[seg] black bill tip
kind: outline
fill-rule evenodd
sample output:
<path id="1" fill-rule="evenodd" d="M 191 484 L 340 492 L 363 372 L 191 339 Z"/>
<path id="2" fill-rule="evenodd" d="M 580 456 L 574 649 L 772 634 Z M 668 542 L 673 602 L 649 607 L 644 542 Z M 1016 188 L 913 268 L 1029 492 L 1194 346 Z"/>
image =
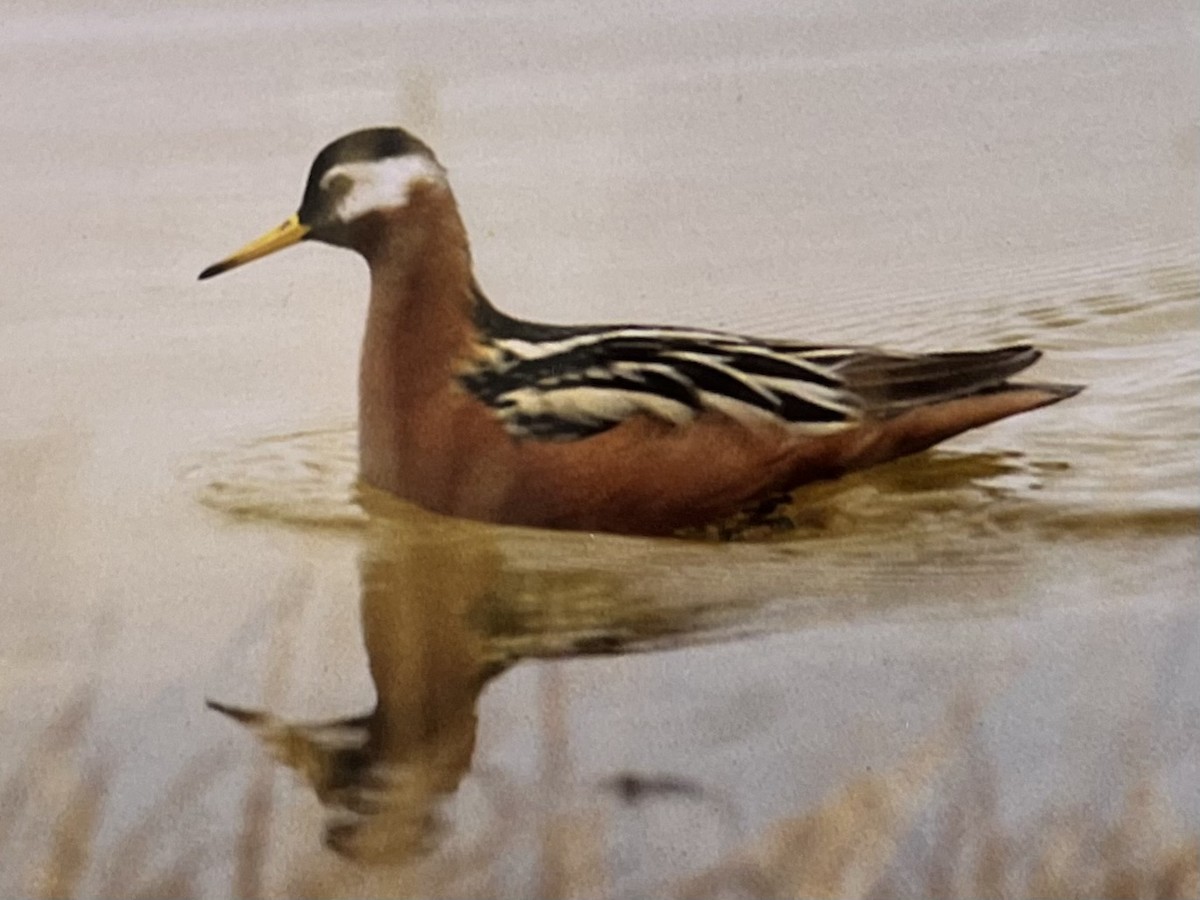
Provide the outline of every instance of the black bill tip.
<path id="1" fill-rule="evenodd" d="M 197 278 L 202 281 L 220 274 L 233 267 L 227 262 L 220 262 L 209 266 L 202 271 Z"/>

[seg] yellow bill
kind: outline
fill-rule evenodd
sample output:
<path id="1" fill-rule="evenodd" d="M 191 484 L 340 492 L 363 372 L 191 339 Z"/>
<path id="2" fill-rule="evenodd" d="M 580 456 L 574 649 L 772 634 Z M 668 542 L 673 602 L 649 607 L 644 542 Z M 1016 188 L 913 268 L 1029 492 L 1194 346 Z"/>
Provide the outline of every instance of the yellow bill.
<path id="1" fill-rule="evenodd" d="M 310 227 L 300 223 L 298 215 L 294 214 L 279 226 L 247 244 L 226 258 L 204 269 L 199 276 L 200 281 L 209 278 L 287 247 L 300 241 L 309 233 Z"/>

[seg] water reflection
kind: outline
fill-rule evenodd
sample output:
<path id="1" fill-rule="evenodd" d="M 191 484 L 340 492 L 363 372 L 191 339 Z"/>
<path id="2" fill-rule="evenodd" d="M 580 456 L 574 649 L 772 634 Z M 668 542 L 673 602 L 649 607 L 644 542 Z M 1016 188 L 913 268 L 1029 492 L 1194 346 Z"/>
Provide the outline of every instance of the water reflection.
<path id="1" fill-rule="evenodd" d="M 692 606 L 637 602 L 605 566 L 586 569 L 571 566 L 522 569 L 508 561 L 495 528 L 436 517 L 369 490 L 362 499 L 368 515 L 360 561 L 362 634 L 376 695 L 375 708 L 368 714 L 314 723 L 287 723 L 270 714 L 209 702 L 211 706 L 249 727 L 278 761 L 291 768 L 312 788 L 327 811 L 325 838 L 331 848 L 359 860 L 393 860 L 429 847 L 438 830 L 438 802 L 456 790 L 470 766 L 476 740 L 476 704 L 486 684 L 520 658 L 627 652 L 688 631 L 703 619 Z"/>
<path id="2" fill-rule="evenodd" d="M 442 801 L 456 791 L 469 770 L 476 743 L 477 705 L 486 684 L 520 660 L 625 653 L 683 646 L 866 616 L 874 618 L 921 609 L 980 616 L 1014 600 L 997 574 L 1018 567 L 1020 539 L 1004 533 L 1002 510 L 1028 508 L 1020 498 L 1040 474 L 1017 455 L 935 454 L 827 485 L 817 485 L 770 513 L 788 519 L 789 539 L 752 543 L 656 540 L 504 528 L 434 516 L 367 487 L 360 490 L 355 518 L 306 488 L 292 492 L 293 514 L 320 512 L 337 529 L 355 523 L 363 538 L 359 559 L 362 638 L 377 699 L 373 710 L 325 722 L 286 722 L 269 713 L 210 703 L 252 730 L 277 760 L 297 772 L 326 808 L 326 844 L 355 860 L 395 861 L 427 849 L 437 842 Z M 622 795 L 673 781 L 666 775 L 646 783 L 638 773 L 616 772 L 609 787 Z M 239 515 L 254 515 L 250 489 L 224 479 L 220 493 Z M 776 532 L 773 523 L 745 522 L 726 527 L 745 537 Z M 275 516 L 287 490 L 269 495 Z M 996 584 L 995 597 L 979 587 Z M 293 475 L 311 468 L 285 467 Z"/>

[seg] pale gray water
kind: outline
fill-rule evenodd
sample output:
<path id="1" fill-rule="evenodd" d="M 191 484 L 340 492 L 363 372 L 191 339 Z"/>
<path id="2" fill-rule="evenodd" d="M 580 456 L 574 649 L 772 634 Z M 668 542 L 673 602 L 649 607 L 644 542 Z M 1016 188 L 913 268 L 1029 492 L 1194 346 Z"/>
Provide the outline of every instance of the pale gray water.
<path id="1" fill-rule="evenodd" d="M 1130 4 L 857 7 L 827 2 L 797 14 L 784 5 L 578 8 L 464 3 L 409 12 L 391 4 L 152 7 L 17 7 L 0 38 L 4 282 L 0 312 L 4 600 L 0 786 L 26 785 L 21 813 L 0 837 L 0 893 L 22 893 L 45 856 L 78 767 L 106 765 L 106 797 L 80 883 L 84 894 L 129 887 L 109 861 L 158 802 L 172 810 L 139 872 L 201 855 L 205 891 L 228 894 L 246 782 L 264 754 L 246 734 L 203 706 L 206 696 L 304 721 L 359 714 L 373 702 L 359 604 L 375 671 L 395 674 L 388 697 L 401 721 L 424 709 L 445 753 L 414 768 L 463 778 L 444 810 L 443 849 L 484 840 L 499 807 L 508 842 L 483 867 L 496 893 L 529 894 L 546 863 L 537 830 L 557 815 L 603 818 L 614 891 L 632 891 L 699 872 L 780 817 L 803 814 L 851 778 L 892 765 L 939 727 L 956 699 L 980 703 L 968 747 L 995 763 L 1000 818 L 1011 827 L 1071 802 L 1110 812 L 1132 781 L 1148 777 L 1196 832 L 1200 666 L 1196 539 L 1200 518 L 1197 146 L 1196 15 L 1180 3 Z M 772 543 L 712 545 L 458 527 L 397 509 L 369 520 L 351 495 L 353 389 L 366 282 L 361 263 L 327 248 L 304 247 L 201 286 L 198 270 L 293 210 L 312 153 L 344 130 L 394 120 L 423 135 L 447 164 L 473 237 L 481 283 L 504 309 L 540 319 L 656 321 L 927 349 L 1032 341 L 1048 352 L 1038 377 L 1089 384 L 1080 398 L 961 438 L 935 453 L 803 495 L 810 527 Z M 275 823 L 261 845 L 263 879 L 278 892 L 299 872 L 335 865 L 319 844 L 322 815 L 308 789 L 274 772 Z M 626 772 L 669 775 L 701 790 L 709 806 L 619 807 L 600 783 Z M 75 762 L 36 748 L 73 695 L 94 698 Z M 518 657 L 676 647 L 667 651 L 516 666 L 479 688 L 480 673 Z M 171 779 L 202 769 L 204 788 L 164 801 Z M 479 716 L 468 770 L 462 760 L 472 711 Z"/>

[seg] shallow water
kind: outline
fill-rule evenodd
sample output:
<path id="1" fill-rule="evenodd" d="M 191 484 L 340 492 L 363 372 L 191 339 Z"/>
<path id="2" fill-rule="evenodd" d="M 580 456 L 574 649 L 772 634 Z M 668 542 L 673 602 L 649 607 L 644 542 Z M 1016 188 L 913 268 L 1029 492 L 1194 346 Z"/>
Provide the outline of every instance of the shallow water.
<path id="1" fill-rule="evenodd" d="M 1148 782 L 1193 835 L 1200 829 L 1200 617 L 1196 539 L 1200 524 L 1198 139 L 1195 12 L 1171 3 L 1032 9 L 907 5 L 865 14 L 848 6 L 618 9 L 460 4 L 414 12 L 388 4 L 242 9 L 216 2 L 163 13 L 131 2 L 96 10 L 18 5 L 0 37 L 0 109 L 6 274 L 0 311 L 4 596 L 0 793 L 15 814 L 0 832 L 0 893 L 117 894 L 156 883 L 213 895 L 295 892 L 299 884 L 370 895 L 380 864 L 401 862 L 455 894 L 633 894 L 702 874 L 860 778 L 941 746 L 925 799 L 894 823 L 892 868 L 916 867 L 961 797 L 956 786 L 982 765 L 994 793 L 993 826 L 1016 831 L 1068 807 L 1101 821 Z M 538 319 L 684 322 L 766 334 L 934 349 L 1032 342 L 1047 352 L 1036 377 L 1089 385 L 1077 399 L 961 437 L 931 453 L 797 494 L 794 531 L 730 543 L 658 541 L 494 528 L 439 519 L 354 487 L 353 383 L 367 280 L 359 262 L 328 248 L 304 247 L 198 286 L 202 267 L 291 212 L 313 152 L 350 128 L 392 120 L 418 131 L 448 165 L 473 238 L 480 280 L 499 306 Z M 249 732 L 204 705 L 209 698 L 250 722 Z"/>

